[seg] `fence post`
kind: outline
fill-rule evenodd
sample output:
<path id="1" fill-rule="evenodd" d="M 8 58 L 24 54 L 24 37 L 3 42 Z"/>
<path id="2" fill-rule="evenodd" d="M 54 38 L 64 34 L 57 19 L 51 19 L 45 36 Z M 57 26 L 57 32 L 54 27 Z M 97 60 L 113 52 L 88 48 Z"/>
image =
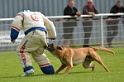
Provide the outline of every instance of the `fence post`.
<path id="1" fill-rule="evenodd" d="M 101 31 L 101 46 L 104 47 L 104 37 L 103 24 L 103 16 L 100 16 L 101 19 L 100 20 L 101 24 L 100 25 L 101 29 L 100 27 Z"/>

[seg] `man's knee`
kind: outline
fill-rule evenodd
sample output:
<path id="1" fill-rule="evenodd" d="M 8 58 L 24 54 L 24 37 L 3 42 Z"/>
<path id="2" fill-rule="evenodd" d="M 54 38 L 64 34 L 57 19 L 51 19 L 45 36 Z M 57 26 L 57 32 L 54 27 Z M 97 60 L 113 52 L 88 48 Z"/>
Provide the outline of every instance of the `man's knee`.
<path id="1" fill-rule="evenodd" d="M 42 72 L 45 74 L 54 74 L 54 69 L 52 65 L 48 65 L 50 66 L 42 67 L 41 68 Z"/>

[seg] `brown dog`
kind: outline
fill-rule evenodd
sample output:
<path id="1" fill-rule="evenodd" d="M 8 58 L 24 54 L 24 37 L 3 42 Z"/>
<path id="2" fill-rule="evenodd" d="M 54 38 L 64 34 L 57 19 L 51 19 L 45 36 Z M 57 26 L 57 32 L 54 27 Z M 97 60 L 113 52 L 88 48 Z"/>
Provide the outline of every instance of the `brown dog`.
<path id="1" fill-rule="evenodd" d="M 112 51 L 106 48 L 69 48 L 57 46 L 53 44 L 48 44 L 48 49 L 47 47 L 48 51 L 49 51 L 55 56 L 60 59 L 60 60 L 62 64 L 56 72 L 56 74 L 57 74 L 67 66 L 66 71 L 65 69 L 64 74 L 70 73 L 69 72 L 73 66 L 74 66 L 81 63 L 83 64 L 84 68 L 92 68 L 92 72 L 94 70 L 95 66 L 96 65 L 92 64 L 92 60 L 93 62 L 94 60 L 104 67 L 104 68 L 108 73 L 109 71 L 109 70 L 104 64 L 102 60 L 98 54 L 95 52 L 98 50 L 104 51 L 110 53 L 114 55 L 115 53 Z"/>

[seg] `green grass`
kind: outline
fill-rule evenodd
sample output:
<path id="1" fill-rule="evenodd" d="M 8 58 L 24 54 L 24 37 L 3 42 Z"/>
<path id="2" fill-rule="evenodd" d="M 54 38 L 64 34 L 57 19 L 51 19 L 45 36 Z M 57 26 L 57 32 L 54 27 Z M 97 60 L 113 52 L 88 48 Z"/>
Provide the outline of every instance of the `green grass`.
<path id="1" fill-rule="evenodd" d="M 65 75 L 61 74 L 63 73 L 63 71 L 61 72 L 57 75 L 44 75 L 41 71 L 38 66 L 34 61 L 32 58 L 33 65 L 35 69 L 35 74 L 31 76 L 27 77 L 21 77 L 22 73 L 23 75 L 23 71 L 22 69 L 16 53 L 15 52 L 7 53 L 0 53 L 0 82 L 51 82 L 49 81 L 54 82 L 124 82 L 124 52 L 124 48 L 112 48 L 113 52 L 114 50 L 116 54 L 113 56 L 108 54 L 104 52 L 98 52 L 103 60 L 105 64 L 109 69 L 112 72 L 108 73 L 106 72 L 101 65 L 100 66 L 97 62 L 93 62 L 96 64 L 96 68 L 94 72 L 91 72 L 91 69 L 84 69 L 81 64 L 77 66 L 76 66 L 71 70 L 69 74 Z M 45 52 L 53 65 L 56 71 L 60 65 L 61 64 L 60 61 L 48 52 L 47 51 Z"/>

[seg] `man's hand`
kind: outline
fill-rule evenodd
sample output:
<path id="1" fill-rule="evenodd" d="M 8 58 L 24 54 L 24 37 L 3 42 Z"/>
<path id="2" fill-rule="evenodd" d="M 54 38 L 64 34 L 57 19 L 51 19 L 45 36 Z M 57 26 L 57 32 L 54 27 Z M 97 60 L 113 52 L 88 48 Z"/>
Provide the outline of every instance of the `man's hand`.
<path id="1" fill-rule="evenodd" d="M 76 15 L 79 16 L 82 14 L 80 12 L 76 12 Z"/>
<path id="2" fill-rule="evenodd" d="M 15 41 L 15 40 L 11 40 L 11 41 L 14 45 Z"/>
<path id="3" fill-rule="evenodd" d="M 95 16 L 95 13 L 93 12 L 89 12 L 89 15 Z"/>

